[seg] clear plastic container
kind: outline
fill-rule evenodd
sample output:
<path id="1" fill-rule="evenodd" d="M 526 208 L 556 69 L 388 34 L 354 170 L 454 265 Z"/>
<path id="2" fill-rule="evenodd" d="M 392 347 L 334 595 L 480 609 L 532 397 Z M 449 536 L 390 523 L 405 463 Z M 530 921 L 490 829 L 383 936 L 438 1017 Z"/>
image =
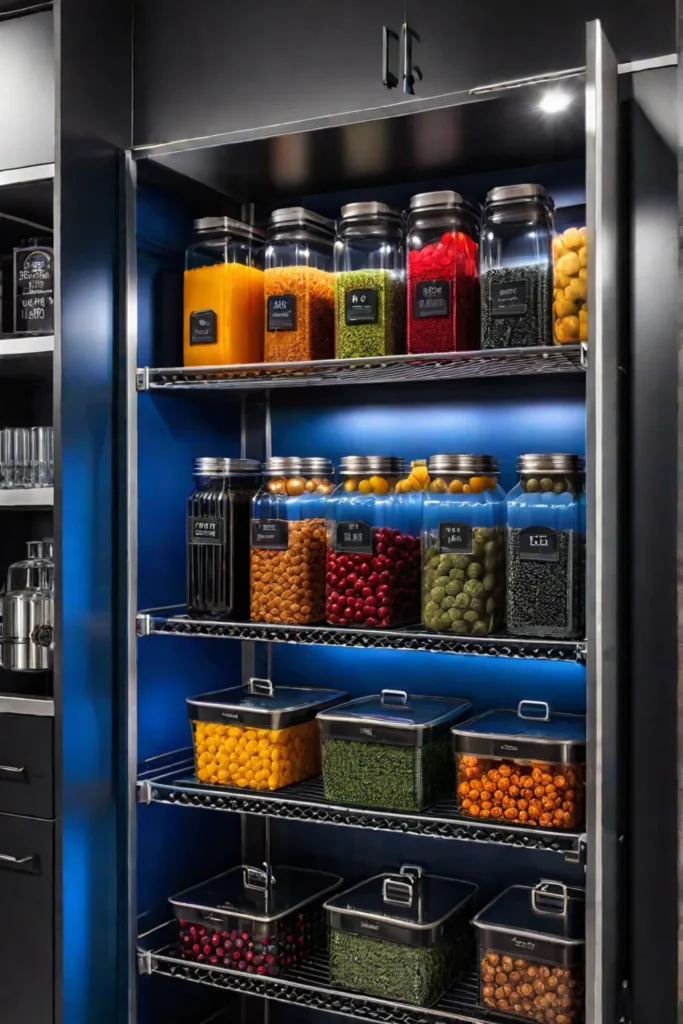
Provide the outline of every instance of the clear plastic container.
<path id="1" fill-rule="evenodd" d="M 345 456 L 341 462 L 341 482 L 327 503 L 327 537 L 326 614 L 328 623 L 366 628 L 382 628 L 419 621 L 420 615 L 420 533 L 422 513 L 422 492 L 397 492 L 406 470 L 402 459 L 385 456 Z"/>
<path id="2" fill-rule="evenodd" d="M 408 300 L 407 345 L 409 353 L 434 353 L 477 349 L 480 342 L 479 249 L 480 207 L 468 201 L 454 190 L 418 194 L 411 198 L 407 227 L 407 286 Z"/>
<path id="3" fill-rule="evenodd" d="M 452 724 L 467 714 L 472 705 L 466 700 L 410 695 L 403 691 L 383 690 L 380 695 L 364 697 L 319 713 L 318 718 L 323 747 L 323 776 L 326 798 L 334 803 L 394 810 L 419 811 L 452 793 L 453 783 L 449 731 Z"/>
<path id="4" fill-rule="evenodd" d="M 186 267 L 184 277 L 184 323 L 183 328 L 184 366 L 217 366 L 261 362 L 263 358 L 264 332 L 264 292 L 263 251 L 264 233 L 245 223 L 226 217 L 207 217 L 195 221 L 192 241 L 186 252 Z"/>
<path id="5" fill-rule="evenodd" d="M 543 880 L 534 888 L 518 885 L 508 888 L 477 914 L 472 921 L 478 935 L 481 1004 L 495 1011 L 549 1024 L 580 1024 L 584 1014 L 585 979 L 585 892 L 580 889 L 569 889 L 562 883 Z"/>
<path id="6" fill-rule="evenodd" d="M 505 493 L 500 486 L 498 461 L 489 455 L 433 455 L 429 461 L 430 485 L 424 496 L 422 534 L 422 616 L 424 624 L 431 630 L 476 636 L 488 636 L 500 631 L 504 624 L 505 576 Z"/>
<path id="7" fill-rule="evenodd" d="M 272 977 L 283 975 L 305 959 L 311 950 L 325 946 L 325 918 L 322 901 L 340 886 L 342 879 L 336 875 L 300 868 L 239 865 L 227 872 L 170 898 L 169 902 L 179 923 L 179 952 L 182 959 L 209 966 L 218 966 L 250 974 Z"/>
<path id="8" fill-rule="evenodd" d="M 470 919 L 476 900 L 477 886 L 472 883 L 442 876 L 424 874 L 419 866 L 403 865 L 398 873 L 379 874 L 328 900 L 325 904 L 329 922 L 330 980 L 332 986 L 402 1003 L 430 1007 L 455 982 L 468 963 L 470 954 Z"/>
<path id="9" fill-rule="evenodd" d="M 334 293 L 333 254 L 335 222 L 301 207 L 276 209 L 270 217 L 265 254 L 265 362 L 307 361 L 334 358 Z"/>
<path id="10" fill-rule="evenodd" d="M 319 774 L 321 769 L 321 747 L 315 716 L 319 711 L 343 702 L 349 696 L 341 691 L 283 686 L 274 687 L 270 680 L 250 679 L 247 685 L 200 695 L 187 700 L 187 713 L 191 724 L 197 780 L 204 783 L 265 791 L 272 791 Z"/>
<path id="11" fill-rule="evenodd" d="M 554 235 L 553 199 L 541 185 L 525 184 L 495 188 L 488 193 L 483 216 L 480 252 L 481 290 L 481 328 L 482 348 L 509 348 L 543 346 L 553 344 L 552 304 L 553 288 L 552 240 Z"/>
<path id="12" fill-rule="evenodd" d="M 325 458 L 302 458 L 274 457 L 267 461 L 263 486 L 253 501 L 251 535 L 251 617 L 253 621 L 283 624 L 312 624 L 325 620 L 326 533 L 326 515 L 327 497 L 335 490 L 333 464 Z"/>
<path id="13" fill-rule="evenodd" d="M 337 358 L 374 357 L 395 354 L 405 351 L 405 278 L 402 223 L 400 212 L 380 202 L 361 202 L 344 205 L 335 243 L 335 348 Z"/>
<path id="14" fill-rule="evenodd" d="M 255 460 L 220 458 L 197 458 L 193 470 L 195 486 L 187 501 L 187 607 L 189 615 L 195 617 L 227 617 L 243 621 L 248 620 L 250 603 L 249 586 L 249 550 L 251 503 L 261 483 L 261 463 Z"/>
<path id="15" fill-rule="evenodd" d="M 551 829 L 577 828 L 583 826 L 585 799 L 586 724 L 584 716 L 551 713 L 547 703 L 535 701 L 521 701 L 517 710 L 494 710 L 455 726 L 451 730 L 456 767 L 456 792 L 459 813 L 469 817 Z"/>
<path id="16" fill-rule="evenodd" d="M 585 584 L 585 522 L 584 459 L 578 455 L 558 454 L 527 454 L 518 459 L 519 482 L 509 493 L 506 500 L 507 528 L 506 560 L 507 564 L 507 630 L 514 635 L 531 637 L 580 638 L 584 632 Z"/>
<path id="17" fill-rule="evenodd" d="M 587 230 L 585 225 L 580 223 L 566 228 L 553 239 L 554 275 L 553 309 L 554 321 L 554 341 L 559 344 L 582 342 L 588 341 L 588 269 Z"/>

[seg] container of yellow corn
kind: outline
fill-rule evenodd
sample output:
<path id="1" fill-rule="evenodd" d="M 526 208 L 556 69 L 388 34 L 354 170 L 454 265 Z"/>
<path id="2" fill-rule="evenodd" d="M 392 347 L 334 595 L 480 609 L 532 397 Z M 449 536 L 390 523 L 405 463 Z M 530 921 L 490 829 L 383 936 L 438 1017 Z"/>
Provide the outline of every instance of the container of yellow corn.
<path id="1" fill-rule="evenodd" d="M 588 341 L 588 320 L 587 299 L 588 277 L 587 238 L 586 227 L 570 227 L 553 239 L 554 269 L 554 300 L 553 304 L 555 341 L 559 344 Z"/>
<path id="2" fill-rule="evenodd" d="M 283 686 L 275 688 L 271 681 L 252 678 L 246 685 L 200 695 L 187 700 L 187 712 L 191 724 L 197 781 L 214 785 L 272 791 L 319 774 L 321 770 L 321 751 L 316 719 L 317 713 L 348 699 L 348 693 L 323 689 Z"/>

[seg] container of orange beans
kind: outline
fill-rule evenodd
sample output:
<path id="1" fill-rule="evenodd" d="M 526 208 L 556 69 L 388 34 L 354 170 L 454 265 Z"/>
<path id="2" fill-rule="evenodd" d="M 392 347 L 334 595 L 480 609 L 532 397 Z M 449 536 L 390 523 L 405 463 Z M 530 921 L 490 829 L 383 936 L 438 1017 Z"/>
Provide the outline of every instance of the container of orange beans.
<path id="1" fill-rule="evenodd" d="M 272 791 L 319 774 L 321 770 L 321 748 L 315 716 L 318 712 L 343 702 L 349 694 L 332 690 L 283 686 L 275 688 L 269 680 L 250 679 L 246 686 L 208 693 L 187 700 L 187 710 L 192 730 L 197 780 L 204 783 L 265 791 Z"/>
<path id="2" fill-rule="evenodd" d="M 583 824 L 585 786 L 586 726 L 584 716 L 551 713 L 547 703 L 535 701 L 521 701 L 517 710 L 494 710 L 451 728 L 456 767 L 456 788 L 458 809 L 464 816 L 556 830 L 579 827 Z"/>

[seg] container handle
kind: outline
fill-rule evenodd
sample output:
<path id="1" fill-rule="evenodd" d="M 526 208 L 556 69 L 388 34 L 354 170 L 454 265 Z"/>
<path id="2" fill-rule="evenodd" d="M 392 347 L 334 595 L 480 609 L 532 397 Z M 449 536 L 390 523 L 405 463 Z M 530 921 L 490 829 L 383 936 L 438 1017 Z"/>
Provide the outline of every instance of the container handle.
<path id="1" fill-rule="evenodd" d="M 266 893 L 275 882 L 275 878 L 266 870 L 246 865 L 243 869 L 243 883 L 245 888 L 255 890 Z"/>
<path id="2" fill-rule="evenodd" d="M 542 721 L 546 722 L 550 720 L 550 707 L 548 703 L 543 701 L 529 700 L 523 700 L 518 703 L 517 714 L 520 719 L 535 721 Z M 543 715 L 525 713 L 524 709 L 535 708 L 539 708 L 543 710 Z"/>
<path id="3" fill-rule="evenodd" d="M 413 896 L 414 878 L 410 874 L 389 876 L 384 879 L 382 887 L 382 894 L 383 902 L 402 906 L 411 907 L 413 902 Z"/>
<path id="4" fill-rule="evenodd" d="M 531 900 L 532 908 L 536 913 L 543 914 L 547 916 L 559 916 L 566 917 L 568 908 L 568 890 L 565 884 L 552 880 L 542 879 L 537 886 L 534 887 L 531 894 Z M 560 906 L 560 909 L 545 909 L 538 904 L 538 897 L 541 896 L 550 903 L 554 903 Z"/>
<path id="5" fill-rule="evenodd" d="M 400 872 L 401 875 L 405 875 L 411 878 L 418 879 L 422 878 L 423 872 L 422 866 L 410 864 L 401 865 Z"/>
<path id="6" fill-rule="evenodd" d="M 274 694 L 274 687 L 271 680 L 252 677 L 248 679 L 247 688 L 248 693 L 252 695 L 259 695 L 272 697 Z"/>
<path id="7" fill-rule="evenodd" d="M 396 706 L 397 704 L 407 709 L 410 707 L 408 693 L 402 690 L 382 689 L 380 697 L 380 703 L 384 705 L 391 705 Z"/>

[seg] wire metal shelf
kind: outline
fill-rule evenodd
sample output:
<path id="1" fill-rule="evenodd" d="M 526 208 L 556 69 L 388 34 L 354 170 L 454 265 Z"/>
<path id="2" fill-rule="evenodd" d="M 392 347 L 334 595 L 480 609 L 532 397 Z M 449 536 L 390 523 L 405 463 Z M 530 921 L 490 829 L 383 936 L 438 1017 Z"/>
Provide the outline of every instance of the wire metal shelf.
<path id="1" fill-rule="evenodd" d="M 160 974 L 222 989 L 384 1024 L 425 1024 L 426 1019 L 452 1020 L 472 1024 L 495 1024 L 512 1019 L 506 1015 L 494 1014 L 478 1005 L 478 983 L 476 970 L 469 970 L 432 1008 L 424 1008 L 334 989 L 330 986 L 328 954 L 315 952 L 303 963 L 289 970 L 284 977 L 267 978 L 222 967 L 191 963 L 180 959 L 174 942 L 168 942 L 176 925 L 170 922 L 139 938 L 138 965 L 141 974 Z M 167 944 L 155 949 L 154 941 L 167 940 Z"/>
<path id="2" fill-rule="evenodd" d="M 394 812 L 336 805 L 325 798 L 322 778 L 318 777 L 271 792 L 252 791 L 197 782 L 194 775 L 194 762 L 191 747 L 150 760 L 142 765 L 138 775 L 138 798 L 141 803 L 162 803 L 243 814 L 256 815 L 329 825 L 359 828 L 410 835 L 490 844 L 559 854 L 572 863 L 582 862 L 585 851 L 585 836 L 576 830 L 551 831 L 512 825 L 508 823 L 475 821 L 459 816 L 455 800 L 445 800 L 420 813 Z"/>
<path id="3" fill-rule="evenodd" d="M 581 343 L 561 346 L 487 350 L 426 355 L 405 355 L 339 360 L 321 360 L 312 362 L 244 364 L 227 367 L 199 367 L 141 368 L 137 370 L 136 383 L 138 391 L 213 390 L 250 390 L 301 387 L 315 385 L 350 385 L 436 381 L 472 378 L 550 374 L 583 373 L 586 365 L 586 346 Z"/>
<path id="4" fill-rule="evenodd" d="M 548 660 L 584 663 L 586 655 L 585 641 L 571 641 L 515 638 L 504 635 L 484 638 L 431 633 L 420 626 L 389 630 L 371 630 L 326 626 L 296 626 L 195 619 L 180 613 L 181 606 L 172 608 L 143 611 L 137 615 L 137 631 L 139 636 L 164 635 L 196 636 L 253 641 L 277 642 L 357 648 L 425 651 L 437 653 Z"/>

